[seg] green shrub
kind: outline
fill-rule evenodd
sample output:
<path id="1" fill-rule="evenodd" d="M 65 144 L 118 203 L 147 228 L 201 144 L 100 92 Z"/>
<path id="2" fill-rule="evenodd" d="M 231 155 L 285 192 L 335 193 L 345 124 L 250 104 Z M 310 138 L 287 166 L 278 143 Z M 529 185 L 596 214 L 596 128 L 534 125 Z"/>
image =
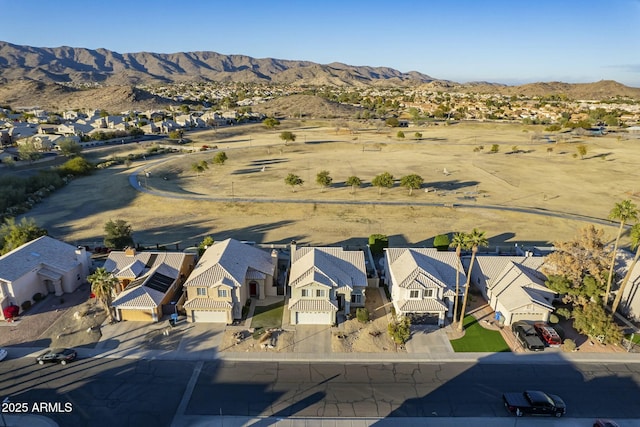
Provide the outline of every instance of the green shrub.
<path id="1" fill-rule="evenodd" d="M 372 254 L 382 254 L 385 248 L 388 248 L 388 236 L 381 234 L 373 234 L 369 236 L 369 246 Z"/>
<path id="2" fill-rule="evenodd" d="M 571 317 L 571 313 L 569 309 L 565 307 L 561 307 L 556 310 L 556 315 L 565 319 L 566 320 L 570 318 Z"/>
<path id="3" fill-rule="evenodd" d="M 58 167 L 58 173 L 62 176 L 72 175 L 77 176 L 90 174 L 93 169 L 94 169 L 94 165 L 89 162 L 85 159 L 79 156 L 71 159 L 66 162 L 62 165 Z"/>
<path id="4" fill-rule="evenodd" d="M 28 310 L 31 306 L 32 304 L 30 300 L 26 300 L 28 301 L 24 301 L 21 305 L 22 310 L 24 311 Z"/>
<path id="5" fill-rule="evenodd" d="M 410 331 L 410 319 L 406 316 L 398 321 L 394 321 L 388 325 L 388 332 L 395 343 L 401 345 L 405 343 L 409 340 L 411 332 Z"/>
<path id="6" fill-rule="evenodd" d="M 41 293 L 35 293 L 32 298 L 34 302 L 37 302 L 45 298 L 44 297 Z"/>
<path id="7" fill-rule="evenodd" d="M 357 308 L 356 311 L 356 317 L 359 322 L 364 323 L 368 322 L 370 318 L 370 316 L 369 311 L 365 308 Z"/>
<path id="8" fill-rule="evenodd" d="M 434 239 L 433 246 L 439 251 L 447 251 L 449 247 L 450 243 L 449 235 L 447 234 L 442 234 L 434 237 Z"/>
<path id="9" fill-rule="evenodd" d="M 577 347 L 575 342 L 571 339 L 566 339 L 564 342 L 563 347 L 564 351 L 571 352 L 575 350 L 576 350 Z"/>
<path id="10" fill-rule="evenodd" d="M 555 314 L 550 314 L 549 319 L 550 320 L 548 320 L 550 324 L 554 325 L 558 323 L 559 323 L 559 317 Z"/>

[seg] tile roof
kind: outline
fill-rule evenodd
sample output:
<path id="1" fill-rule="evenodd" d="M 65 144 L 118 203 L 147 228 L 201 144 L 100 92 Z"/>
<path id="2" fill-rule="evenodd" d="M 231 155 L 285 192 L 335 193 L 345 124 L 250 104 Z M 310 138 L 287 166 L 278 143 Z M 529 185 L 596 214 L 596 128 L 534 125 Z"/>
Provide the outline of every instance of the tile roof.
<path id="1" fill-rule="evenodd" d="M 186 257 L 193 255 L 180 252 L 155 252 L 151 251 L 137 252 L 133 255 L 127 255 L 125 251 L 112 251 L 105 262 L 104 267 L 107 271 L 112 272 L 115 276 L 120 278 L 129 277 L 135 278 L 145 274 L 150 270 L 164 264 L 165 274 L 171 277 L 178 277 L 180 269 Z"/>
<path id="2" fill-rule="evenodd" d="M 112 306 L 120 308 L 128 308 L 149 309 L 158 307 L 162 302 L 167 293 L 178 277 L 178 273 L 172 267 L 161 264 L 155 267 L 143 276 L 139 277 L 130 283 L 112 302 Z M 168 275 L 174 273 L 174 277 Z"/>
<path id="3" fill-rule="evenodd" d="M 508 264 L 515 263 L 530 270 L 539 270 L 545 261 L 544 257 L 507 256 L 483 255 L 478 255 L 475 259 L 475 263 L 472 271 L 472 275 L 474 280 L 479 276 L 481 281 L 480 286 L 483 286 L 482 282 L 486 283 L 485 287 L 488 289 L 492 287 L 495 280 Z"/>
<path id="4" fill-rule="evenodd" d="M 77 247 L 60 241 L 47 236 L 42 236 L 23 245 L 15 249 L 0 257 L 0 279 L 10 282 L 17 280 L 26 274 L 37 268 L 47 267 L 51 270 L 64 273 L 70 271 L 82 262 L 76 253 Z"/>
<path id="5" fill-rule="evenodd" d="M 367 287 L 366 269 L 363 251 L 347 251 L 340 247 L 299 247 L 293 254 L 289 283 L 291 287 L 302 287 L 316 282 L 331 288 L 342 288 L 346 287 L 352 290 L 356 286 Z"/>
<path id="6" fill-rule="evenodd" d="M 184 309 L 203 309 L 226 310 L 230 310 L 233 306 L 229 301 L 213 300 L 215 299 L 199 297 L 201 298 L 195 298 L 186 302 L 184 305 Z"/>
<path id="7" fill-rule="evenodd" d="M 419 313 L 444 312 L 448 310 L 448 308 L 445 304 L 438 300 L 433 298 L 428 298 L 424 299 L 414 299 L 399 301 L 398 307 L 402 312 Z"/>
<path id="8" fill-rule="evenodd" d="M 290 311 L 305 312 L 315 312 L 338 311 L 338 306 L 334 302 L 324 299 L 295 299 L 290 302 L 288 307 Z"/>
<path id="9" fill-rule="evenodd" d="M 432 248 L 386 248 L 387 268 L 394 284 L 406 289 L 414 289 L 440 287 L 445 288 L 445 294 L 455 294 L 456 274 L 456 265 L 458 265 L 459 285 L 465 284 L 466 278 L 462 265 L 455 252 L 451 251 L 438 251 Z"/>
<path id="10" fill-rule="evenodd" d="M 547 288 L 545 284 L 545 276 L 539 272 L 510 260 L 505 266 L 502 272 L 492 280 L 490 289 L 492 297 L 495 297 L 506 309 L 512 311 L 533 304 L 545 310 L 551 311 L 555 308 L 550 304 L 554 297 L 555 293 Z"/>
<path id="11" fill-rule="evenodd" d="M 184 286 L 191 287 L 208 287 L 220 282 L 231 283 L 236 287 L 242 286 L 248 275 L 255 278 L 261 275 L 273 275 L 275 267 L 270 253 L 238 241 L 234 239 L 226 239 L 213 245 L 207 249 L 194 269 L 185 282 Z"/>

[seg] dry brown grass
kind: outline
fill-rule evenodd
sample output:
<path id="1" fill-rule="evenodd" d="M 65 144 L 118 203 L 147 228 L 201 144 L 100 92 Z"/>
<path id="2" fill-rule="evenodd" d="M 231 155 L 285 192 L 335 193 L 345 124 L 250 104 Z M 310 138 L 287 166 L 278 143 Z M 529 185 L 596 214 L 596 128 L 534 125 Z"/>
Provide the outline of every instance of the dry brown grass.
<path id="1" fill-rule="evenodd" d="M 148 246 L 165 245 L 172 250 L 177 243 L 182 248 L 198 243 L 205 235 L 213 235 L 216 240 L 229 237 L 260 242 L 299 242 L 313 244 L 339 244 L 380 232 L 390 236 L 390 245 L 426 245 L 434 235 L 476 227 L 486 231 L 492 245 L 512 246 L 516 243 L 569 239 L 584 222 L 579 220 L 469 207 L 445 208 L 445 204 L 457 203 L 539 208 L 605 219 L 614 203 L 638 192 L 635 165 L 640 164 L 640 151 L 637 142 L 608 136 L 598 138 L 574 139 L 558 144 L 534 141 L 532 136 L 539 128 L 505 124 L 464 124 L 405 129 L 406 140 L 398 141 L 394 130 L 358 129 L 354 133 L 339 131 L 333 126 L 312 122 L 284 122 L 283 127 L 297 134 L 296 143 L 285 146 L 278 136 L 282 129 L 267 131 L 257 125 L 190 134 L 194 142 L 186 148 L 217 144 L 230 158 L 224 166 L 213 166 L 199 177 L 190 169 L 193 162 L 213 159 L 212 151 L 169 157 L 163 164 L 151 159 L 143 166 L 152 173 L 146 181 L 140 169 L 139 180 L 147 188 L 170 195 L 186 196 L 194 199 L 169 198 L 137 192 L 128 183 L 128 176 L 133 170 L 122 167 L 98 172 L 94 176 L 77 180 L 39 205 L 29 213 L 54 236 L 67 241 L 101 245 L 104 222 L 121 217 L 133 225 L 135 241 Z M 369 184 L 374 176 L 386 170 L 397 178 L 412 173 L 421 174 L 426 186 L 439 191 L 414 191 L 412 196 L 398 185 L 381 193 Z M 315 175 L 322 169 L 328 170 L 335 181 L 332 187 L 324 191 L 315 184 Z M 283 183 L 287 173 L 297 173 L 306 183 L 294 192 Z M 308 203 L 263 203 L 237 202 L 238 198 L 261 199 L 313 200 Z M 354 193 L 343 182 L 351 175 L 359 176 L 366 184 Z M 578 143 L 586 144 L 589 152 L 584 160 L 573 157 Z M 363 205 L 325 204 L 321 201 L 364 201 Z M 614 238 L 616 230 L 614 224 L 604 227 L 609 237 Z M 493 143 L 501 145 L 499 154 L 487 154 Z M 393 201 L 407 205 L 391 206 L 375 204 L 382 201 Z M 208 197 L 232 198 L 236 201 L 209 201 Z M 521 153 L 505 154 L 517 145 Z M 439 206 L 417 206 L 418 202 L 434 203 Z M 424 135 L 419 141 L 412 136 L 418 131 Z M 481 152 L 473 152 L 480 145 L 485 146 Z"/>

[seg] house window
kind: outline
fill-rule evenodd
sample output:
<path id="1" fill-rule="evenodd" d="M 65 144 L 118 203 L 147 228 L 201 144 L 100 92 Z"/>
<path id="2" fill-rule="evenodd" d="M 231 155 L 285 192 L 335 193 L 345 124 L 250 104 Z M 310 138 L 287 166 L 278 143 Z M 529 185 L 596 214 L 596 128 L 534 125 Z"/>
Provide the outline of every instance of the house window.
<path id="1" fill-rule="evenodd" d="M 207 291 L 206 288 L 197 288 L 197 296 L 205 296 L 207 295 Z"/>
<path id="2" fill-rule="evenodd" d="M 218 297 L 222 298 L 226 298 L 227 296 L 227 290 L 225 289 L 218 289 Z"/>
<path id="3" fill-rule="evenodd" d="M 301 292 L 301 296 L 304 297 L 308 297 L 309 295 L 309 291 L 306 289 L 302 289 Z"/>
<path id="4" fill-rule="evenodd" d="M 411 290 L 409 294 L 409 298 L 412 299 L 419 299 L 420 297 L 420 291 L 418 290 Z"/>
<path id="5" fill-rule="evenodd" d="M 352 294 L 351 297 L 351 303 L 357 304 L 361 304 L 362 302 L 362 295 L 360 294 Z"/>
<path id="6" fill-rule="evenodd" d="M 424 293 L 424 295 L 426 298 L 430 298 L 434 296 L 434 290 L 432 289 L 426 289 Z"/>
<path id="7" fill-rule="evenodd" d="M 321 289 L 317 289 L 316 292 L 316 297 L 324 297 L 325 295 L 325 290 Z"/>

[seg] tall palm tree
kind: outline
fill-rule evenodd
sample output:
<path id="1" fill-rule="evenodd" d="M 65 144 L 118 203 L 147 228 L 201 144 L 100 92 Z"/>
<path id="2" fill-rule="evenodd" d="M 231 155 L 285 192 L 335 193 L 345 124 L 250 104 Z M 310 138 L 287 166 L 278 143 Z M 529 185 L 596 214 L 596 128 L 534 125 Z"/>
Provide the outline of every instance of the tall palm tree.
<path id="1" fill-rule="evenodd" d="M 91 284 L 91 290 L 95 297 L 102 302 L 106 311 L 110 321 L 113 321 L 113 315 L 111 306 L 114 290 L 119 282 L 120 281 L 103 267 L 100 267 L 91 275 L 86 278 Z"/>
<path id="2" fill-rule="evenodd" d="M 455 233 L 450 244 L 450 247 L 455 247 L 457 257 L 456 268 L 456 282 L 455 295 L 453 317 L 452 316 L 454 324 L 457 319 L 459 296 L 459 270 L 460 262 L 461 250 L 466 247 L 466 234 L 463 232 Z"/>
<path id="3" fill-rule="evenodd" d="M 472 255 L 466 280 L 462 306 L 458 326 L 458 331 L 463 331 L 463 324 L 467 302 L 472 270 L 477 252 L 480 246 L 488 247 L 488 242 L 484 231 L 480 231 L 474 228 L 472 232 L 466 235 L 466 248 L 471 248 L 472 252 Z"/>
<path id="4" fill-rule="evenodd" d="M 612 313 L 614 316 L 619 305 L 626 286 L 637 263 L 640 258 L 640 223 L 636 223 L 631 229 L 630 233 L 631 243 L 631 247 L 636 249 L 636 252 L 632 262 L 622 282 L 614 300 L 612 306 Z"/>
<path id="5" fill-rule="evenodd" d="M 615 204 L 609 215 L 609 219 L 615 220 L 619 220 L 620 224 L 615 242 L 608 274 L 606 290 L 604 296 L 604 306 L 608 304 L 614 272 L 616 256 L 619 243 L 625 223 L 629 221 L 638 221 L 638 210 L 636 205 L 632 201 L 627 199 Z"/>

